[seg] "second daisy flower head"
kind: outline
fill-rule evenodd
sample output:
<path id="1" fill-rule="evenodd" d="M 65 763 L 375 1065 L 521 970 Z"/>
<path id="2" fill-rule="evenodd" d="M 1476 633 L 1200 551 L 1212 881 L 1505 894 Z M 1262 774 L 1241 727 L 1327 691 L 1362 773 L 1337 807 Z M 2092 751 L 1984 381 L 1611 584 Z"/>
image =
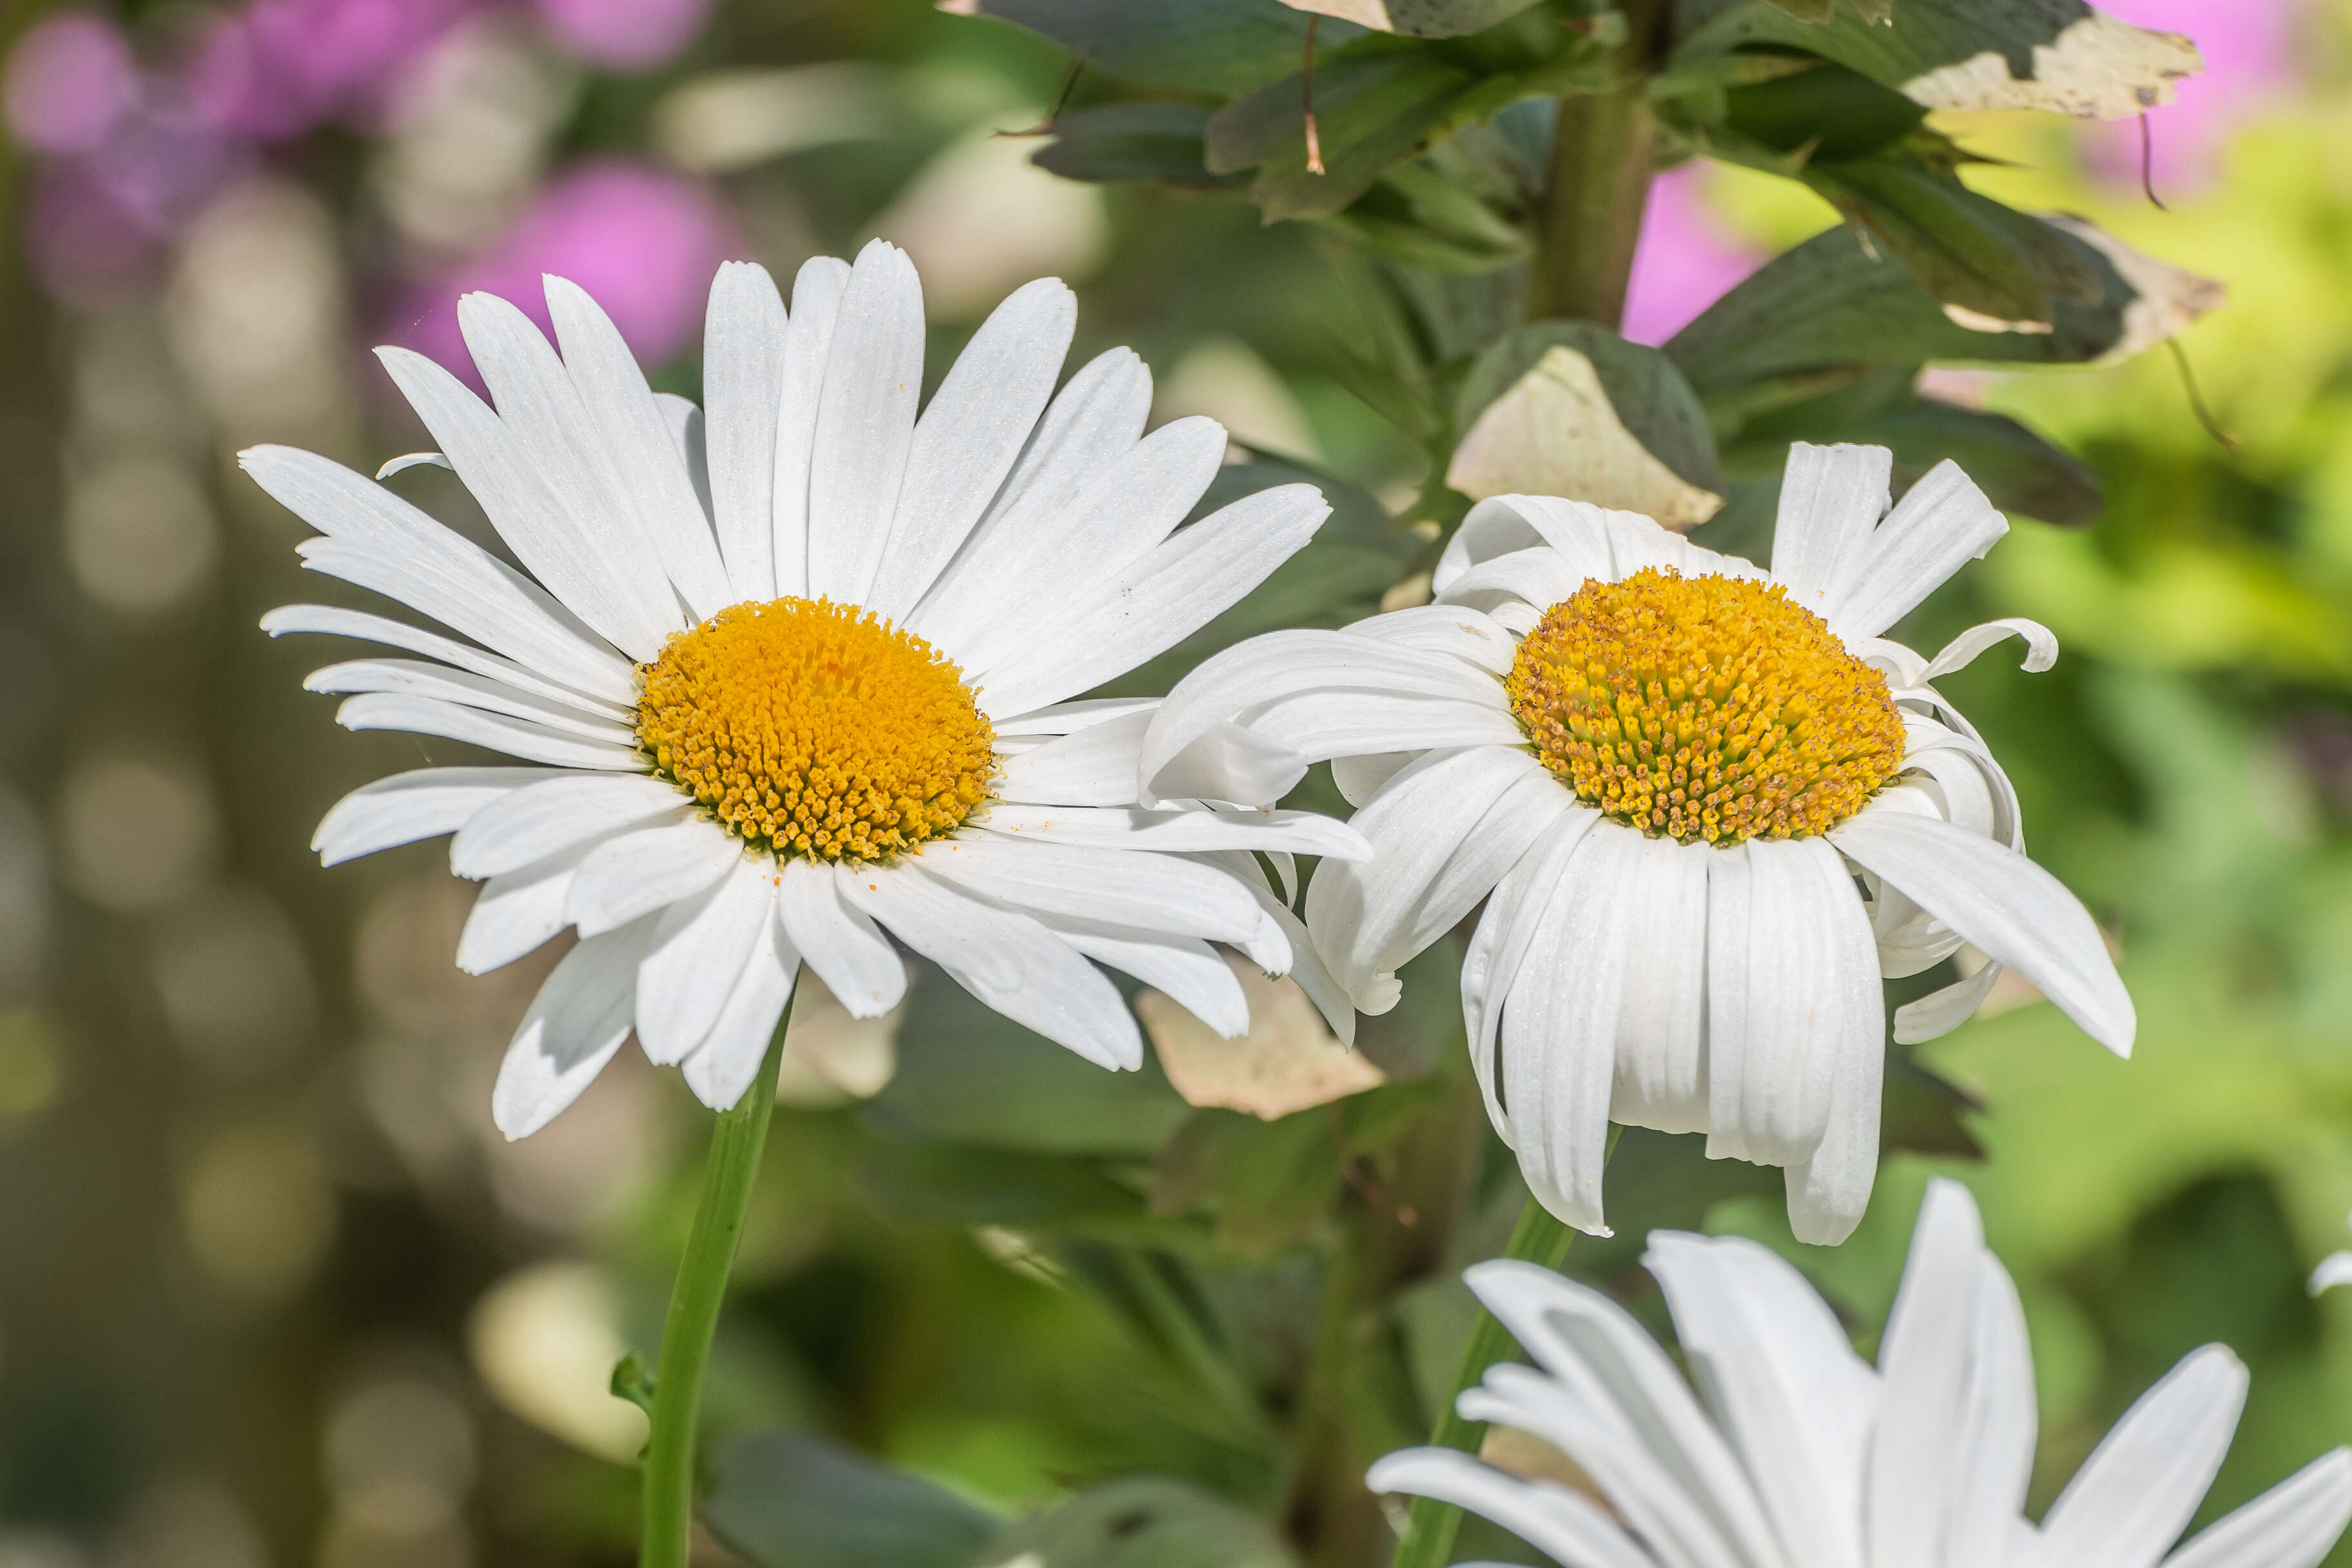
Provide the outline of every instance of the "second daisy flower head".
<path id="1" fill-rule="evenodd" d="M 1897 1040 L 1930 1040 L 1969 1018 L 2005 967 L 2017 968 L 2104 1045 L 2127 1054 L 2136 1019 L 2095 924 L 2069 892 L 2026 856 L 2015 790 L 1981 737 L 1933 684 L 2009 636 L 2024 640 L 2029 671 L 2050 667 L 2056 643 L 2035 622 L 2006 620 L 1971 629 L 1930 659 L 1885 637 L 1893 623 L 2006 532 L 2006 520 L 1955 465 L 1943 463 L 1890 507 L 1891 455 L 1881 447 L 1796 445 L 1784 477 L 1770 568 L 1700 548 L 1645 517 L 1553 497 L 1500 496 L 1473 508 L 1434 571 L 1434 602 L 1329 631 L 1273 632 L 1213 656 L 1178 685 L 1152 721 L 1141 751 L 1143 794 L 1268 805 L 1327 759 L 1373 857 L 1319 868 L 1307 895 L 1307 924 L 1325 967 L 1364 1013 L 1395 1005 L 1398 968 L 1484 904 L 1462 970 L 1465 1028 L 1489 1113 L 1538 1197 L 1563 1221 L 1599 1232 L 1608 1124 L 1707 1134 L 1708 1155 L 1787 1167 L 1790 1222 L 1801 1239 L 1829 1244 L 1852 1233 L 1875 1179 L 1885 1019 L 1881 983 L 1960 956 L 1967 976 L 1895 1013 Z"/>

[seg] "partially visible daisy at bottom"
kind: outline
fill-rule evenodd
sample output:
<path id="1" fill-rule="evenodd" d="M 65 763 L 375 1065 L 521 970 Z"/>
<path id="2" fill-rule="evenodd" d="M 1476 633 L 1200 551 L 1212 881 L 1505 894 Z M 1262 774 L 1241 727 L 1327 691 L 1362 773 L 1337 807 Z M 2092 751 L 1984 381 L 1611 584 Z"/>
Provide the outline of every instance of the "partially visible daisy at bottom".
<path id="1" fill-rule="evenodd" d="M 1748 1239 L 1654 1232 L 1643 1261 L 1664 1290 L 1691 1382 L 1621 1306 L 1599 1292 L 1531 1264 L 1497 1260 L 1469 1270 L 1467 1281 L 1536 1364 L 1497 1365 L 1459 1399 L 1462 1415 L 1529 1434 L 1566 1454 L 1587 1484 L 1524 1478 L 1449 1448 L 1392 1453 L 1370 1469 L 1370 1488 L 1450 1501 L 1509 1530 L 1566 1568 L 1660 1568 L 1695 1562 L 1801 1568 L 2314 1568 L 2352 1521 L 2352 1449 L 2338 1448 L 2175 1548 L 2217 1474 L 2244 1405 L 2248 1374 L 2228 1348 L 2210 1344 L 2188 1355 L 2122 1416 L 2037 1523 L 2024 1514 L 2037 1438 L 2037 1405 L 2026 1327 L 2012 1281 L 1984 1244 L 1973 1199 L 1955 1182 L 1931 1184 L 1874 1368 L 1854 1354 L 1831 1309 L 1787 1261 Z"/>
<path id="2" fill-rule="evenodd" d="M 1435 601 L 1332 630 L 1270 632 L 1212 657 L 1179 683 L 1151 722 L 1142 752 L 1145 793 L 1269 805 L 1326 759 L 1373 857 L 1316 871 L 1305 920 L 1329 973 L 1367 1014 L 1396 1005 L 1399 967 L 1485 904 L 1461 972 L 1465 1027 L 1489 1113 L 1538 1198 L 1562 1221 L 1600 1233 L 1608 1123 L 1707 1134 L 1707 1155 L 1786 1167 L 1790 1220 L 1801 1240 L 1832 1244 L 1849 1235 L 1865 1209 L 1876 1170 L 1885 1019 L 1882 984 L 1958 956 L 1975 967 L 1963 979 L 1896 1011 L 1897 1041 L 1930 1040 L 1969 1018 L 2006 966 L 2015 967 L 2104 1045 L 2127 1055 L 2135 1013 L 2092 917 L 2061 883 L 2026 857 L 2016 793 L 1980 736 L 1932 684 L 2009 636 L 2023 638 L 2029 671 L 2054 661 L 2055 639 L 2031 621 L 1999 621 L 1964 632 L 1931 660 L 1884 637 L 1888 628 L 2006 531 L 2006 520 L 1953 464 L 1940 464 L 1889 510 L 1890 455 L 1884 448 L 1794 446 L 1784 476 L 1770 570 L 1695 545 L 1644 517 L 1552 497 L 1501 496 L 1473 507 L 1434 571 Z"/>
<path id="3" fill-rule="evenodd" d="M 856 1019 L 887 1014 L 908 985 L 896 937 L 1006 1016 L 1108 1068 L 1140 1063 L 1138 1025 L 1099 963 L 1138 977 L 1230 1038 L 1247 1030 L 1245 997 L 1215 941 L 1343 1006 L 1255 856 L 1361 854 L 1361 840 L 1339 823 L 1300 813 L 1137 804 L 1138 751 L 1153 700 L 1070 700 L 1170 647 L 1248 592 L 1309 538 L 1329 510 L 1311 486 L 1265 489 L 1184 527 L 1227 450 L 1214 421 L 1181 419 L 1145 434 L 1151 378 L 1130 350 L 1103 353 L 1055 390 L 1076 321 L 1071 291 L 1050 278 L 1020 288 L 981 327 L 918 416 L 925 335 L 919 280 L 904 254 L 877 241 L 851 264 L 821 257 L 801 268 L 789 309 L 762 268 L 729 263 L 713 284 L 705 349 L 705 407 L 653 392 L 608 317 L 577 287 L 547 279 L 555 344 L 506 300 L 469 295 L 457 317 L 495 410 L 435 361 L 393 348 L 380 357 L 441 448 L 415 458 L 453 466 L 528 577 L 367 478 L 313 454 L 265 445 L 242 455 L 259 485 L 324 535 L 299 546 L 305 566 L 400 601 L 467 641 L 352 609 L 299 604 L 271 612 L 264 628 L 368 639 L 422 657 L 358 659 L 316 671 L 310 689 L 347 695 L 340 723 L 467 741 L 518 758 L 521 767 L 430 767 L 371 783 L 332 809 L 313 840 L 327 863 L 453 831 L 452 869 L 484 883 L 456 955 L 469 973 L 505 965 L 573 926 L 581 940 L 554 967 L 513 1038 L 493 1092 L 493 1119 L 509 1137 L 529 1134 L 569 1105 L 632 1033 L 714 1109 L 733 1104 L 753 1081 L 803 964 Z"/>

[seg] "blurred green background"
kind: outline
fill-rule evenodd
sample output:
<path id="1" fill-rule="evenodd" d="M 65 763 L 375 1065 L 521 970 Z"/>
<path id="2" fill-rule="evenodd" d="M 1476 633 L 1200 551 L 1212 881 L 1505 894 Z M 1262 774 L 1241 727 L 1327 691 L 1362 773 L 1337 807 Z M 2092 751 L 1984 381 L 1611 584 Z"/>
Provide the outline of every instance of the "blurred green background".
<path id="1" fill-rule="evenodd" d="M 676 1079 L 625 1055 L 551 1129 L 510 1146 L 488 1124 L 496 1058 L 555 948 L 480 980 L 449 964 L 468 894 L 431 843 L 321 873 L 305 844 L 335 798 L 426 752 L 414 737 L 344 735 L 299 681 L 324 655 L 258 634 L 265 609 L 320 593 L 291 551 L 302 530 L 235 472 L 240 444 L 290 442 L 368 467 L 425 443 L 363 351 L 386 340 L 446 350 L 455 294 L 563 271 L 603 297 L 669 389 L 696 392 L 700 291 L 724 255 L 791 269 L 882 234 L 911 250 L 930 298 L 933 378 L 989 306 L 1032 275 L 1060 274 L 1081 292 L 1078 355 L 1131 343 L 1157 372 L 1155 419 L 1209 413 L 1251 446 L 1330 472 L 1407 522 L 1425 476 L 1412 447 L 1347 390 L 1356 317 L 1338 241 L 1214 193 L 1069 183 L 1028 164 L 1066 60 L 1039 37 L 911 0 L 260 4 L 234 12 L 185 4 L 8 10 L 10 156 L 0 169 L 0 1568 L 438 1568 L 630 1562 L 640 1416 L 604 1389 L 621 1354 L 652 1349 L 709 1120 Z M 2302 1283 L 2352 1208 L 2352 9 L 2324 0 L 2179 0 L 2112 10 L 2199 37 L 2213 74 L 2152 122 L 2160 210 L 2141 194 L 2136 127 L 1994 115 L 1936 118 L 1968 147 L 2011 161 L 1969 178 L 2018 204 L 2084 213 L 2147 252 L 2227 285 L 2230 298 L 2181 339 L 2228 447 L 2199 423 L 2171 357 L 2032 376 L 1937 367 L 1930 394 L 2015 415 L 2081 457 L 2106 496 L 2094 527 L 2061 529 L 2020 516 L 2008 540 L 1902 629 L 1915 646 L 2000 614 L 2046 621 L 2064 655 L 2035 677 L 1990 657 L 1947 684 L 2016 779 L 2033 853 L 2082 894 L 2116 942 L 2143 1022 L 2135 1061 L 2119 1064 L 2022 990 L 1921 1055 L 1973 1102 L 1894 1157 L 1861 1234 L 1836 1253 L 1788 1241 L 1773 1176 L 1704 1165 L 1693 1139 L 1630 1141 L 1611 1182 L 1617 1240 L 1572 1262 L 1658 1322 L 1637 1240 L 1653 1223 L 1748 1231 L 1788 1249 L 1872 1341 L 1929 1173 L 1968 1181 L 2027 1302 L 2042 1393 L 2044 1500 L 2124 1406 L 2186 1350 L 2219 1338 L 2253 1368 L 2251 1406 L 2210 1513 L 2352 1436 L 2352 1291 L 2314 1304 Z M 1261 1509 L 1281 1491 L 1261 1427 L 1297 1403 L 1318 1267 L 1314 1228 L 1343 1177 L 1393 1208 L 1357 1150 L 1387 1150 L 1412 1116 L 1453 1005 L 1443 946 L 1365 1043 L 1391 1088 L 1265 1126 L 1186 1105 L 1156 1069 L 1120 1080 L 1002 1030 L 932 976 L 886 1030 L 839 1030 L 788 1079 L 710 1395 L 717 1434 L 781 1424 L 823 1431 L 1008 1516 L 1129 1469 L 1174 1473 Z M 1796 185 L 1717 167 L 1661 177 L 1627 329 L 1662 339 L 1749 267 L 1835 221 Z M 1443 1387 L 1465 1311 L 1449 1271 L 1497 1249 L 1518 1192 L 1490 1139 L 1464 1209 L 1394 1315 L 1408 1411 Z M 1364 612 L 1414 553 L 1372 520 L 1366 580 Z M 419 471 L 405 491 L 462 527 L 478 520 L 446 475 Z"/>

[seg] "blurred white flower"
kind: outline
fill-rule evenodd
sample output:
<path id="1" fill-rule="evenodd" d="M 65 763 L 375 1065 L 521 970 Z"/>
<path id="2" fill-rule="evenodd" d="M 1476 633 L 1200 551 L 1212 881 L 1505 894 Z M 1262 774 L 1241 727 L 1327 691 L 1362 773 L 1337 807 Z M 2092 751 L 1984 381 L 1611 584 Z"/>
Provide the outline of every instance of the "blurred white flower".
<path id="1" fill-rule="evenodd" d="M 1589 1480 L 1589 1489 L 1515 1475 L 1449 1448 L 1393 1453 L 1371 1468 L 1370 1487 L 1451 1501 L 1504 1526 L 1566 1568 L 1656 1568 L 1695 1562 L 1850 1568 L 2315 1568 L 2352 1520 L 2352 1449 L 2339 1448 L 2171 1551 L 2214 1479 L 2243 1408 L 2248 1375 L 2236 1356 L 2217 1343 L 2192 1353 L 2137 1401 L 2095 1450 L 2037 1524 L 2023 1515 L 2037 1438 L 2036 1393 L 2024 1320 L 2011 1280 L 1983 1242 L 1974 1200 L 1956 1183 L 1931 1183 L 1874 1369 L 1853 1354 L 1833 1312 L 1788 1262 L 1748 1239 L 1654 1232 L 1643 1261 L 1664 1290 L 1691 1380 L 1609 1296 L 1529 1264 L 1497 1260 L 1468 1270 L 1469 1284 L 1536 1363 L 1496 1365 L 1458 1403 L 1464 1416 L 1530 1434 L 1563 1452 Z"/>
<path id="2" fill-rule="evenodd" d="M 310 689 L 348 695 L 340 723 L 443 737 L 502 751 L 530 766 L 427 768 L 370 784 L 334 808 L 313 840 L 327 863 L 451 831 L 453 869 L 488 883 L 458 942 L 458 967 L 475 973 L 512 962 L 571 926 L 581 934 L 528 1009 L 492 1092 L 493 1120 L 511 1138 L 533 1133 L 570 1104 L 632 1033 L 713 1108 L 732 1105 L 752 1081 L 804 963 L 856 1019 L 887 1015 L 907 988 L 895 936 L 1003 1013 L 1108 1068 L 1140 1063 L 1137 1023 L 1097 961 L 1137 975 L 1232 1035 L 1248 1026 L 1243 992 L 1209 941 L 1232 943 L 1269 971 L 1292 965 L 1291 922 L 1249 852 L 1361 852 L 1345 827 L 1306 813 L 1139 809 L 1135 764 L 1150 700 L 1069 701 L 1164 650 L 1248 592 L 1309 538 L 1329 509 L 1307 485 L 1263 490 L 1177 532 L 1223 458 L 1225 433 L 1199 418 L 1142 434 L 1150 379 L 1133 353 L 1112 350 L 1053 392 L 1075 325 L 1075 299 L 1057 280 L 1029 283 L 990 316 L 917 420 L 925 335 L 920 284 L 906 254 L 877 241 L 852 266 L 821 257 L 801 269 L 790 314 L 762 268 L 730 263 L 714 283 L 704 364 L 709 410 L 652 392 L 613 323 L 579 287 L 551 277 L 546 293 L 562 357 L 513 304 L 476 293 L 458 316 L 498 413 L 423 355 L 390 348 L 381 357 L 530 578 L 347 468 L 284 446 L 247 451 L 247 471 L 324 535 L 299 547 L 307 566 L 402 600 L 474 643 L 352 610 L 300 604 L 271 612 L 265 629 L 361 637 L 425 656 L 340 663 L 313 674 Z"/>
<path id="3" fill-rule="evenodd" d="M 1885 1019 L 1880 977 L 1915 975 L 1969 946 L 1994 961 L 1895 1013 L 1897 1040 L 1926 1040 L 1959 1025 L 2012 965 L 2102 1043 L 2127 1054 L 2136 1018 L 2098 929 L 2070 892 L 2025 856 L 2015 790 L 1977 733 L 1931 684 L 2011 635 L 2024 639 L 2032 671 L 2054 662 L 2055 638 L 2030 621 L 2000 621 L 1965 632 L 1932 660 L 1884 638 L 1885 630 L 2007 530 L 2005 519 L 1954 464 L 1939 465 L 1889 511 L 1890 453 L 1880 447 L 1796 445 L 1782 486 L 1771 570 L 1703 549 L 1644 517 L 1556 498 L 1507 495 L 1473 507 L 1435 570 L 1435 603 L 1379 615 L 1343 630 L 1270 632 L 1208 659 L 1178 685 L 1151 721 L 1141 756 L 1145 793 L 1254 804 L 1279 800 L 1315 761 L 1328 760 L 1374 857 L 1319 868 L 1307 894 L 1307 922 L 1325 966 L 1364 1013 L 1395 1006 L 1399 967 L 1485 904 L 1462 971 L 1466 1029 L 1489 1113 L 1543 1204 L 1569 1224 L 1602 1233 L 1601 1179 L 1609 1123 L 1708 1134 L 1708 1155 L 1787 1167 L 1790 1223 L 1807 1242 L 1841 1241 L 1864 1212 L 1876 1168 Z M 1202 768 L 1204 743 L 1238 727 L 1244 735 Z"/>

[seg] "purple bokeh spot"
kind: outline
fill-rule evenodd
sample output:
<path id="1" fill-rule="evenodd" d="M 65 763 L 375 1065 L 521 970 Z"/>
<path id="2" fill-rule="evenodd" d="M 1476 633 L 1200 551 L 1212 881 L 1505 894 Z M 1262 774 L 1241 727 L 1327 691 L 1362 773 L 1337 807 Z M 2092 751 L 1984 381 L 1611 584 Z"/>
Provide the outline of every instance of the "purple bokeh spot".
<path id="1" fill-rule="evenodd" d="M 88 152 L 102 145 L 131 109 L 139 88 L 136 68 L 125 39 L 111 24 L 95 16 L 69 13 L 48 17 L 27 31 L 10 53 L 0 89 L 7 128 L 21 145 L 55 155 Z"/>
<path id="2" fill-rule="evenodd" d="M 558 275 L 576 283 L 602 306 L 642 363 L 656 366 L 675 357 L 696 340 L 710 280 L 720 262 L 741 254 L 740 240 L 724 210 L 702 185 L 673 173 L 632 162 L 599 162 L 575 167 L 551 183 L 503 236 L 481 255 L 413 289 L 391 329 L 393 340 L 428 355 L 477 386 L 480 384 L 458 329 L 455 306 L 462 295 L 480 290 L 509 299 L 547 329 L 542 275 Z"/>
<path id="3" fill-rule="evenodd" d="M 567 49 L 587 62 L 614 71 L 631 72 L 650 69 L 673 58 L 695 37 L 710 11 L 712 0 L 533 0 L 533 8 L 550 33 Z"/>
<path id="4" fill-rule="evenodd" d="M 258 0 L 240 13 L 219 19 L 203 37 L 185 68 L 185 88 L 196 110 L 229 130 L 264 142 L 287 140 L 329 120 L 344 119 L 368 129 L 379 122 L 403 68 L 415 60 L 460 19 L 479 7 L 480 0 Z"/>
<path id="5" fill-rule="evenodd" d="M 1664 172 L 1654 180 L 1636 246 L 1621 332 L 1629 340 L 1654 346 L 1664 342 L 1763 263 L 1767 256 L 1730 236 L 1705 204 L 1701 190 L 1702 166 L 1692 162 Z"/>
<path id="6" fill-rule="evenodd" d="M 2298 78 L 2294 37 L 2301 0 L 2102 0 L 2101 9 L 2136 26 L 2184 34 L 2193 40 L 2207 62 L 2206 74 L 2178 82 L 2174 103 L 2150 111 L 2149 123 L 2153 172 L 2160 194 L 2168 186 L 2194 188 L 2207 183 L 2216 172 L 2219 152 L 2236 127 Z M 2089 170 L 2116 186 L 2136 186 L 2140 177 L 2141 148 L 2138 125 L 2127 120 L 2088 124 L 2081 142 Z"/>

